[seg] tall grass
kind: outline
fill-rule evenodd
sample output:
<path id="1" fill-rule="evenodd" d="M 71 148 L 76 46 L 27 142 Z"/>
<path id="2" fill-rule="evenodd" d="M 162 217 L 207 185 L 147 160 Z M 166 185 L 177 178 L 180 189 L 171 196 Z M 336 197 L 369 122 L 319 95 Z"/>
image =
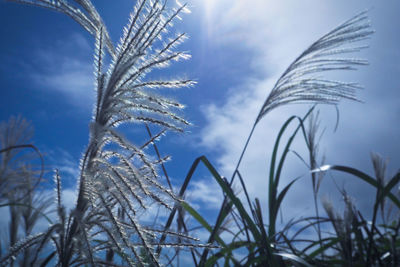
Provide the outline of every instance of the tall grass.
<path id="1" fill-rule="evenodd" d="M 8 238 L 0 241 L 0 243 L 11 248 L 16 246 L 21 237 L 29 237 L 32 233 L 40 218 L 49 210 L 50 200 L 46 195 L 41 195 L 42 179 L 44 169 L 42 156 L 38 151 L 36 147 L 30 144 L 33 134 L 33 128 L 28 121 L 19 117 L 11 117 L 7 123 L 0 123 L 1 162 L 0 169 L 0 207 L 8 207 L 9 213 Z M 32 258 L 33 252 L 36 246 L 24 248 L 23 254 L 10 261 L 10 266 L 27 266 Z M 33 165 L 38 157 L 41 161 L 39 170 Z M 35 153 L 29 153 L 23 149 L 31 149 Z"/>
<path id="2" fill-rule="evenodd" d="M 194 81 L 180 79 L 152 80 L 146 75 L 153 70 L 166 67 L 173 62 L 190 58 L 187 53 L 175 49 L 186 38 L 184 34 L 168 35 L 174 20 L 187 10 L 185 5 L 172 6 L 161 0 L 137 0 L 118 44 L 114 46 L 103 20 L 90 0 L 63 1 L 31 0 L 12 0 L 16 2 L 54 9 L 71 17 L 95 38 L 94 56 L 96 101 L 94 105 L 88 146 L 81 157 L 77 201 L 69 213 L 62 202 L 62 178 L 56 170 L 54 177 L 56 195 L 54 203 L 56 218 L 43 233 L 32 233 L 32 227 L 39 216 L 43 215 L 45 201 L 34 196 L 37 188 L 21 174 L 12 179 L 6 173 L 10 168 L 3 164 L 0 179 L 2 206 L 9 206 L 11 215 L 10 242 L 0 263 L 12 265 L 19 256 L 22 266 L 44 266 L 48 265 L 67 266 L 149 266 L 172 265 L 178 261 L 183 248 L 190 251 L 194 266 L 272 266 L 313 265 L 322 266 L 341 265 L 345 266 L 398 265 L 400 260 L 399 216 L 400 198 L 393 192 L 400 179 L 400 173 L 388 179 L 385 175 L 385 162 L 377 155 L 372 155 L 375 177 L 350 167 L 323 164 L 318 157 L 319 129 L 317 104 L 337 105 L 343 99 L 357 101 L 356 91 L 361 87 L 354 83 L 335 81 L 324 78 L 325 72 L 350 70 L 368 63 L 364 60 L 344 57 L 365 47 L 358 43 L 368 38 L 372 33 L 365 11 L 340 25 L 313 43 L 284 71 L 266 98 L 254 122 L 230 180 L 224 179 L 204 155 L 194 161 L 178 193 L 174 193 L 164 163 L 168 158 L 162 158 L 155 142 L 168 131 L 181 132 L 189 123 L 175 112 L 184 106 L 163 96 L 152 93 L 156 89 L 194 86 Z M 240 164 L 257 125 L 272 110 L 284 105 L 307 103 L 314 105 L 304 116 L 292 116 L 283 123 L 273 147 L 268 176 L 268 204 L 266 217 L 261 202 L 248 194 L 240 169 Z M 296 184 L 297 178 L 279 190 L 285 163 L 295 138 L 302 138 L 308 150 L 308 158 L 316 216 L 291 220 L 282 226 L 277 223 L 278 213 L 287 194 Z M 376 188 L 373 218 L 369 222 L 356 207 L 345 190 L 342 191 L 346 208 L 342 217 L 328 200 L 322 201 L 327 217 L 322 216 L 318 208 L 318 192 L 325 171 L 338 171 L 348 173 Z M 216 222 L 212 224 L 184 200 L 184 195 L 200 163 L 204 165 L 223 191 L 224 197 Z M 170 210 L 170 214 L 163 227 L 144 225 L 137 216 L 152 203 Z M 144 124 L 149 138 L 143 145 L 135 145 L 124 137 L 118 127 L 127 123 Z M 190 236 L 190 228 L 187 224 L 187 215 L 193 218 L 210 234 L 205 244 Z M 0 152 L 3 162 L 18 148 L 37 148 L 25 141 L 1 144 Z M 240 199 L 232 188 L 236 176 L 246 197 Z M 17 233 L 20 220 L 24 220 L 25 236 L 18 241 Z M 142 151 L 149 146 L 154 146 L 157 158 L 150 157 Z M 315 238 L 303 238 L 302 233 L 314 229 Z M 159 168 L 167 179 L 168 188 L 160 181 Z M 395 217 L 388 216 L 387 205 L 391 205 L 396 213 Z M 164 253 L 164 247 L 175 247 L 175 254 Z M 330 223 L 332 232 L 327 235 L 324 231 Z M 4 193 L 13 187 L 12 195 Z M 227 226 L 230 221 L 234 226 L 229 230 Z M 158 131 L 153 135 L 150 126 Z M 296 154 L 305 162 L 304 156 Z M 231 239 L 226 237 L 226 233 L 231 234 Z"/>
<path id="3" fill-rule="evenodd" d="M 147 74 L 155 69 L 165 68 L 173 62 L 191 58 L 186 52 L 176 51 L 176 47 L 186 38 L 185 34 L 168 34 L 172 24 L 187 9 L 185 5 L 172 7 L 165 1 L 137 1 L 121 38 L 115 47 L 110 39 L 107 29 L 96 9 L 89 0 L 65 1 L 22 1 L 17 2 L 53 9 L 69 16 L 95 37 L 95 51 L 94 56 L 96 101 L 93 111 L 93 118 L 90 124 L 90 134 L 89 143 L 81 158 L 77 201 L 74 209 L 68 215 L 61 199 L 61 178 L 57 172 L 55 178 L 57 197 L 56 205 L 57 221 L 42 234 L 29 238 L 26 244 L 34 242 L 40 244 L 37 253 L 41 252 L 47 242 L 53 243 L 55 250 L 49 254 L 49 258 L 57 256 L 55 260 L 56 264 L 62 266 L 90 264 L 94 266 L 103 264 L 114 265 L 114 255 L 118 256 L 116 263 L 120 261 L 131 266 L 152 264 L 159 267 L 159 256 L 154 250 L 159 243 L 157 239 L 164 233 L 185 240 L 187 244 L 177 244 L 171 239 L 167 246 L 196 246 L 192 238 L 183 234 L 142 225 L 136 215 L 146 209 L 152 202 L 171 210 L 175 202 L 181 201 L 172 191 L 160 183 L 157 168 L 168 158 L 160 158 L 155 161 L 142 151 L 151 145 L 167 131 L 181 131 L 188 122 L 174 112 L 184 107 L 181 103 L 153 93 L 157 88 L 178 88 L 191 86 L 195 83 L 190 80 L 174 79 L 156 80 L 148 79 Z M 123 136 L 117 127 L 129 123 L 143 123 L 158 126 L 158 132 L 141 145 L 135 145 Z M 25 246 L 19 246 L 18 249 L 12 248 L 2 261 L 10 260 Z M 105 67 L 104 60 L 107 55 L 112 63 Z"/>

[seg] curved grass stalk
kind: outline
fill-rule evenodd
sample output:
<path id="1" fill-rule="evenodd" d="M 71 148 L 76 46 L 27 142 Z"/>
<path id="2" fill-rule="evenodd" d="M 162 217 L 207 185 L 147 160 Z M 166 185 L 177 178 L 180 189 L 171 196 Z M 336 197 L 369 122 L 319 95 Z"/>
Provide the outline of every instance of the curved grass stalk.
<path id="1" fill-rule="evenodd" d="M 364 46 L 349 47 L 347 45 L 367 39 L 373 32 L 368 21 L 367 12 L 362 12 L 334 29 L 323 36 L 315 42 L 293 61 L 276 82 L 261 108 L 256 118 L 241 154 L 236 167 L 234 173 L 238 170 L 244 154 L 257 124 L 272 110 L 280 106 L 297 103 L 324 104 L 336 105 L 343 99 L 358 101 L 356 94 L 356 90 L 362 88 L 356 84 L 324 79 L 318 76 L 326 72 L 341 70 L 353 70 L 358 66 L 366 65 L 369 63 L 365 60 L 352 58 L 337 58 L 338 55 L 357 52 L 367 47 Z"/>

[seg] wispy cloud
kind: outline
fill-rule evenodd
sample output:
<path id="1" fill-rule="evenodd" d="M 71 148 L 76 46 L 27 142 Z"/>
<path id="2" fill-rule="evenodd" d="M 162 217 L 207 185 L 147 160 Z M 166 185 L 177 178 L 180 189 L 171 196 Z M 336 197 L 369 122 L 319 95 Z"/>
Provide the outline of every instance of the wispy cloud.
<path id="1" fill-rule="evenodd" d="M 29 74 L 31 79 L 37 87 L 41 90 L 60 93 L 60 97 L 64 97 L 69 103 L 81 108 L 91 109 L 94 97 L 93 68 L 91 62 L 87 58 L 80 55 L 92 55 L 91 47 L 83 36 L 79 34 L 73 34 L 66 43 L 57 42 L 53 45 L 49 46 L 42 50 L 37 50 L 35 54 L 36 60 L 39 67 L 30 71 Z"/>

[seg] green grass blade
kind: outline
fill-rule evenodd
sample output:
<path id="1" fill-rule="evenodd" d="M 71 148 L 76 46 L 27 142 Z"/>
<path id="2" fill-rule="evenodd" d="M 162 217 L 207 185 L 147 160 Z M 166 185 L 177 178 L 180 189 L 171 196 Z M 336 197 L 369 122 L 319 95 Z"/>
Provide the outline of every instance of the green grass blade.
<path id="1" fill-rule="evenodd" d="M 355 176 L 373 186 L 378 189 L 379 185 L 375 179 L 361 171 L 358 170 L 350 167 L 337 165 L 325 165 L 317 169 L 311 171 L 313 172 L 317 172 L 331 170 L 335 170 L 343 172 L 354 175 Z M 383 197 L 387 196 L 399 209 L 400 207 L 400 200 L 389 191 L 383 195 Z M 400 174 L 397 174 L 392 180 L 396 179 L 397 182 L 400 178 L 398 177 Z M 390 182 L 390 186 L 394 186 L 392 188 L 396 185 Z"/>
<path id="2" fill-rule="evenodd" d="M 284 258 L 286 258 L 297 263 L 299 263 L 305 266 L 310 267 L 312 266 L 304 260 L 297 256 L 293 254 L 287 253 L 275 253 L 273 254 L 278 255 Z"/>
<path id="3" fill-rule="evenodd" d="M 278 150 L 280 141 L 284 133 L 289 125 L 297 116 L 291 116 L 283 125 L 280 130 L 278 134 L 278 136 L 275 142 L 273 151 L 271 159 L 270 168 L 268 194 L 269 217 L 270 219 L 269 229 L 268 232 L 270 236 L 275 234 L 275 227 L 273 223 L 271 222 L 275 221 L 275 219 L 273 215 L 273 210 L 274 210 L 276 206 L 275 202 L 276 198 L 277 188 L 275 178 L 275 165 L 276 163 Z"/>
<path id="4" fill-rule="evenodd" d="M 190 214 L 207 230 L 211 233 L 212 232 L 212 228 L 204 218 L 194 209 L 186 202 L 183 202 L 179 204 Z M 216 241 L 224 247 L 226 247 L 226 245 L 224 241 L 217 235 L 216 234 L 215 239 Z"/>
<path id="5" fill-rule="evenodd" d="M 383 189 L 381 194 L 378 200 L 378 203 L 381 203 L 385 197 L 389 195 L 392 189 L 399 183 L 400 179 L 400 172 L 398 172 L 387 184 Z"/>
<path id="6" fill-rule="evenodd" d="M 246 241 L 236 241 L 238 242 L 233 242 L 229 244 L 224 248 L 219 251 L 219 252 L 212 256 L 206 261 L 204 266 L 206 267 L 210 267 L 215 265 L 214 264 L 220 259 L 223 258 L 232 253 L 232 251 L 239 248 L 246 247 L 254 245 L 253 243 Z"/>
<path id="7" fill-rule="evenodd" d="M 326 244 L 322 246 L 321 246 L 317 249 L 311 253 L 309 255 L 310 258 L 314 258 L 318 255 L 322 253 L 333 246 L 333 245 L 337 244 L 340 240 L 340 238 L 329 238 L 332 240 Z M 318 245 L 320 244 L 319 241 L 315 241 L 315 244 Z"/>
<path id="8" fill-rule="evenodd" d="M 275 166 L 280 140 L 282 137 L 286 129 L 289 125 L 297 116 L 291 116 L 283 125 L 280 130 L 278 134 L 277 138 L 275 142 L 273 151 L 271 159 L 270 168 L 270 175 L 269 173 L 270 181 L 270 185 L 271 187 L 271 182 L 275 176 Z"/>
<path id="9" fill-rule="evenodd" d="M 291 145 L 295 137 L 301 128 L 305 136 L 305 130 L 303 122 L 311 113 L 315 107 L 314 105 L 306 114 L 303 118 L 297 116 L 293 116 L 288 119 L 281 128 L 274 146 L 274 148 L 271 160 L 269 182 L 269 227 L 268 232 L 269 236 L 274 236 L 276 232 L 275 228 L 277 211 L 279 210 L 280 203 L 277 202 L 277 197 L 276 197 L 280 179 L 282 169 Z M 297 117 L 299 124 L 293 133 L 290 137 L 280 158 L 278 166 L 275 173 L 275 166 L 279 144 L 284 132 L 285 132 L 290 123 Z"/>
<path id="10" fill-rule="evenodd" d="M 182 198 L 192 178 L 194 173 L 197 168 L 199 163 L 200 163 L 200 158 L 196 158 L 198 159 L 195 159 L 184 181 L 183 186 L 182 184 L 178 197 Z M 175 206 L 171 212 L 167 220 L 167 222 L 164 228 L 165 231 L 169 229 L 172 223 L 174 217 L 177 211 L 177 206 Z M 163 234 L 160 239 L 159 243 L 161 244 L 165 241 L 166 237 L 166 234 Z M 163 247 L 162 246 L 158 246 L 156 252 L 159 256 Z"/>
<path id="11" fill-rule="evenodd" d="M 269 240 L 262 240 L 262 236 L 253 220 L 251 218 L 245 209 L 241 201 L 235 195 L 229 185 L 225 182 L 205 156 L 201 156 L 200 159 L 210 172 L 221 188 L 239 212 L 241 219 L 246 223 L 245 227 L 248 227 L 254 239 L 254 242 L 260 243 L 264 242 L 266 245 L 264 248 L 271 259 L 273 262 L 273 257 Z M 220 219 L 214 227 L 212 235 L 210 237 L 209 242 L 211 244 L 213 236 L 219 229 L 222 223 Z M 204 264 L 208 251 L 209 250 L 205 249 L 201 258 L 200 265 Z"/>
<path id="12" fill-rule="evenodd" d="M 290 188 L 299 178 L 296 178 L 287 185 L 279 194 L 277 199 L 276 204 L 277 209 L 275 210 L 274 211 L 274 216 L 276 219 L 278 211 L 281 204 L 286 194 Z"/>
<path id="13" fill-rule="evenodd" d="M 205 156 L 201 156 L 201 160 L 204 164 L 209 170 L 221 188 L 224 192 L 229 198 L 237 209 L 242 218 L 244 219 L 246 223 L 253 235 L 253 236 L 256 240 L 260 240 L 261 236 L 261 235 L 253 221 L 245 209 L 241 202 L 235 195 L 230 187 L 225 182 L 218 173 Z"/>

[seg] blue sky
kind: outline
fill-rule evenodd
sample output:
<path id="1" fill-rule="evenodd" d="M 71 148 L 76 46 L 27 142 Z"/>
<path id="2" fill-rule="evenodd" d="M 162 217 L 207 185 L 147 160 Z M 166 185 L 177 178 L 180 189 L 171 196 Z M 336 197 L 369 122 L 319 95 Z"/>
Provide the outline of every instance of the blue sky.
<path id="1" fill-rule="evenodd" d="M 351 73 L 337 74 L 333 78 L 359 82 L 366 88 L 357 94 L 364 103 L 343 102 L 339 105 L 340 119 L 338 130 L 334 132 L 336 113 L 333 107 L 321 107 L 322 127 L 326 129 L 319 148 L 326 157 L 326 163 L 352 166 L 372 174 L 370 152 L 377 152 L 389 160 L 388 174 L 393 175 L 398 169 L 400 145 L 400 80 L 396 77 L 400 74 L 399 18 L 400 3 L 396 1 L 329 1 L 307 0 L 303 1 L 231 0 L 189 0 L 189 4 L 192 14 L 183 16 L 183 21 L 175 23 L 177 31 L 186 32 L 191 38 L 180 47 L 193 55 L 191 60 L 174 64 L 164 74 L 168 76 L 190 77 L 199 83 L 193 88 L 167 92 L 186 105 L 185 116 L 193 124 L 185 134 L 169 134 L 158 144 L 162 154 L 173 156 L 167 167 L 175 185 L 179 186 L 194 159 L 204 154 L 215 164 L 222 175 L 230 177 L 255 117 L 277 78 L 298 54 L 319 37 L 359 12 L 370 8 L 369 14 L 375 34 L 366 42 L 370 47 L 357 55 L 369 60 L 370 65 Z M 32 122 L 35 128 L 35 143 L 46 156 L 46 166 L 60 168 L 66 188 L 74 189 L 76 170 L 88 139 L 88 127 L 94 100 L 93 79 L 93 52 L 94 40 L 69 17 L 52 11 L 0 1 L 0 83 L 1 87 L 0 108 L 0 121 L 6 120 L 12 115 L 20 114 Z M 251 197 L 258 197 L 266 205 L 267 176 L 270 153 L 279 128 L 290 115 L 303 115 L 308 107 L 296 105 L 276 109 L 260 122 L 244 159 L 241 169 Z M 283 186 L 299 175 L 304 175 L 288 195 L 284 205 L 287 216 L 300 216 L 312 211 L 310 179 L 306 167 L 292 154 L 284 173 Z M 334 173 L 323 182 L 321 196 L 338 200 L 333 178 L 340 187 L 344 185 L 362 210 L 367 210 L 373 191 L 367 186 L 350 177 Z M 133 4 L 131 0 L 109 1 L 94 1 L 107 26 L 115 43 L 119 38 Z M 207 213 L 217 206 L 220 198 L 211 180 L 204 172 L 200 172 L 193 184 L 189 197 L 201 204 L 201 210 Z M 128 136 L 143 138 L 144 127 L 127 129 Z M 293 148 L 305 156 L 305 145 L 298 141 Z"/>

